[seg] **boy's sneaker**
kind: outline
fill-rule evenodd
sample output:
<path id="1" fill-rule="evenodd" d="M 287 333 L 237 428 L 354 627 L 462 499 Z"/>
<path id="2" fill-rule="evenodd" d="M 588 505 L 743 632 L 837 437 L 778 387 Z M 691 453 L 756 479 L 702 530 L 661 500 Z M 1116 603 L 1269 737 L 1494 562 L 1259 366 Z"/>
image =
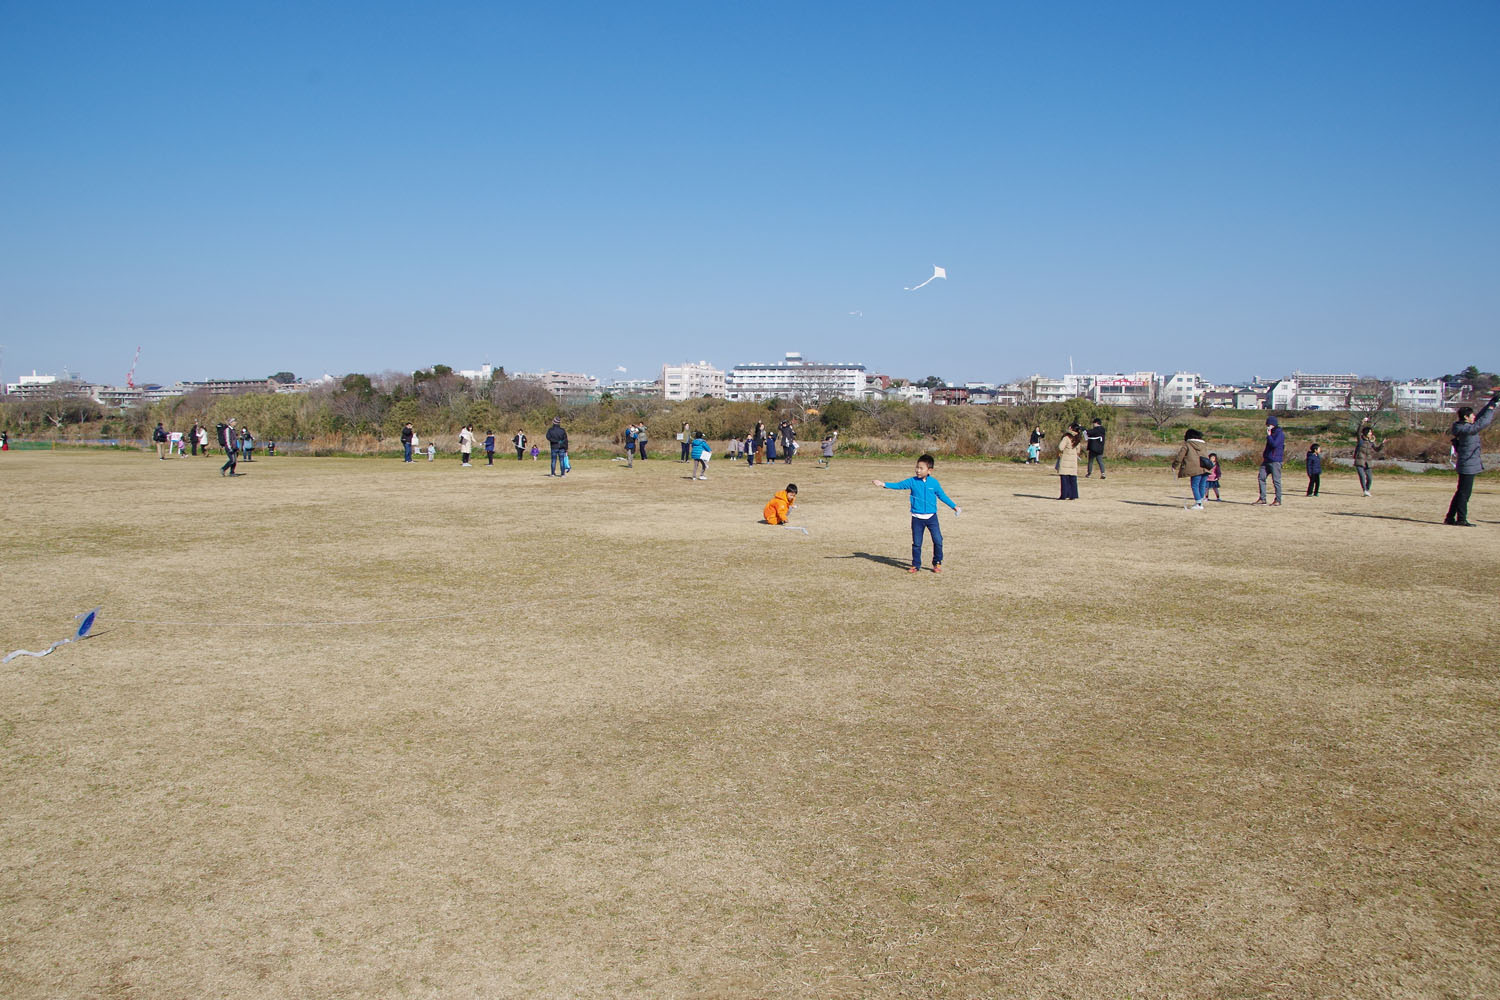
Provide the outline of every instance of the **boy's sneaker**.
<path id="1" fill-rule="evenodd" d="M 940 574 L 943 572 L 942 565 L 935 563 L 932 568 L 932 571 L 936 574 Z"/>
<path id="2" fill-rule="evenodd" d="M 1266 505 L 1267 502 L 1263 497 L 1252 502 L 1251 505 Z"/>
<path id="3" fill-rule="evenodd" d="M 919 567 L 913 566 L 907 569 L 909 574 L 915 574 L 919 572 Z"/>
<path id="4" fill-rule="evenodd" d="M 1274 500 L 1268 505 L 1274 507 L 1278 507 L 1282 505 L 1281 500 Z"/>
<path id="5" fill-rule="evenodd" d="M 1204 510 L 1205 508 L 1202 502 L 1198 502 L 1200 503 L 1195 504 L 1192 509 L 1200 511 Z"/>

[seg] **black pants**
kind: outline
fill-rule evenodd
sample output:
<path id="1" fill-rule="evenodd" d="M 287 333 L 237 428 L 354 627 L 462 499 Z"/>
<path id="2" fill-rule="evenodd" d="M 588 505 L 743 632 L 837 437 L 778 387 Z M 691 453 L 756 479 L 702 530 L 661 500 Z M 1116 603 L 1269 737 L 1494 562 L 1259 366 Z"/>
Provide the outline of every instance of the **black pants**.
<path id="1" fill-rule="evenodd" d="M 238 456 L 237 448 L 232 447 L 225 448 L 227 459 L 221 469 L 221 474 L 227 472 L 234 475 L 237 464 Z"/>
<path id="2" fill-rule="evenodd" d="M 523 445 L 515 448 L 517 460 L 522 461 L 525 449 Z"/>
<path id="3" fill-rule="evenodd" d="M 681 461 L 685 462 L 689 460 L 690 450 L 690 442 L 685 440 L 681 444 Z"/>
<path id="4" fill-rule="evenodd" d="M 1308 473 L 1308 479 L 1307 496 L 1315 496 L 1319 495 L 1320 487 L 1320 474 L 1316 474 Z"/>
<path id="5" fill-rule="evenodd" d="M 1459 523 L 1468 521 L 1468 504 L 1472 491 L 1475 474 L 1459 474 L 1458 475 L 1458 484 L 1444 523 Z"/>
<path id="6" fill-rule="evenodd" d="M 494 451 L 487 448 L 486 453 L 487 461 L 487 465 L 493 465 L 494 457 Z"/>

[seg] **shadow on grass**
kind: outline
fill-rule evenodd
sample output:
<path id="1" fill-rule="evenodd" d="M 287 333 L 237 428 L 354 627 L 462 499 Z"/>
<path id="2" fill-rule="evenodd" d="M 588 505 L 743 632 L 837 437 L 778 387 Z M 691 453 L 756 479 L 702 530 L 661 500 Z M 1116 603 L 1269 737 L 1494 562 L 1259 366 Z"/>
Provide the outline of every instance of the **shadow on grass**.
<path id="1" fill-rule="evenodd" d="M 1180 504 L 1130 500 L 1120 500 L 1119 502 L 1132 505 L 1162 507 L 1176 509 L 1180 509 L 1182 505 Z"/>
<path id="2" fill-rule="evenodd" d="M 1046 500 L 1056 500 L 1060 498 L 1059 497 L 1034 494 L 1018 493 L 1012 493 L 1016 497 Z"/>
<path id="3" fill-rule="evenodd" d="M 1390 520 L 1403 521 L 1412 523 L 1443 526 L 1443 522 L 1439 520 L 1420 519 L 1393 515 L 1339 511 L 1327 512 L 1332 516 L 1338 516 Z"/>
<path id="4" fill-rule="evenodd" d="M 865 552 L 856 551 L 848 555 L 840 556 L 825 556 L 826 559 L 844 559 L 857 558 L 901 569 L 907 569 L 910 562 L 889 556 L 877 555 Z"/>

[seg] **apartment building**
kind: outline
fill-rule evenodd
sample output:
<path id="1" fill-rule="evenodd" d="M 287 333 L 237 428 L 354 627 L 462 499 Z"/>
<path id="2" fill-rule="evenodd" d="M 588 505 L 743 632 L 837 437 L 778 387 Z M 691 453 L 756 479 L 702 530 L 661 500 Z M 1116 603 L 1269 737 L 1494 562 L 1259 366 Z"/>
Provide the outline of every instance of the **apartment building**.
<path id="1" fill-rule="evenodd" d="M 727 397 L 726 373 L 703 360 L 696 363 L 686 362 L 679 365 L 662 365 L 660 380 L 662 395 L 667 400 L 681 400 L 706 397 L 723 398 Z"/>
<path id="2" fill-rule="evenodd" d="M 781 364 L 738 364 L 731 369 L 726 378 L 726 395 L 729 400 L 762 401 L 775 398 L 825 401 L 834 398 L 861 399 L 865 389 L 865 368 L 862 364 L 807 362 L 800 353 L 788 352 Z"/>

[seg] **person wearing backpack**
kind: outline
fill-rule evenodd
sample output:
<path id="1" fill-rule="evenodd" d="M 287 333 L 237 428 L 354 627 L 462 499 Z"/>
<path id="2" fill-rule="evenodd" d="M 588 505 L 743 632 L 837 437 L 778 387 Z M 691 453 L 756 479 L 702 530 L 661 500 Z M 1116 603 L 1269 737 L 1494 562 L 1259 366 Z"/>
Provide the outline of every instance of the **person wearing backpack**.
<path id="1" fill-rule="evenodd" d="M 168 437 L 161 422 L 158 422 L 153 432 L 152 437 L 154 443 L 160 460 L 165 460 L 165 453 Z"/>
<path id="2" fill-rule="evenodd" d="M 235 418 L 230 418 L 227 423 L 222 422 L 217 425 L 217 431 L 219 443 L 226 453 L 226 461 L 221 468 L 221 476 L 235 476 L 239 475 L 236 470 L 238 461 L 238 434 L 235 426 L 236 422 Z"/>

